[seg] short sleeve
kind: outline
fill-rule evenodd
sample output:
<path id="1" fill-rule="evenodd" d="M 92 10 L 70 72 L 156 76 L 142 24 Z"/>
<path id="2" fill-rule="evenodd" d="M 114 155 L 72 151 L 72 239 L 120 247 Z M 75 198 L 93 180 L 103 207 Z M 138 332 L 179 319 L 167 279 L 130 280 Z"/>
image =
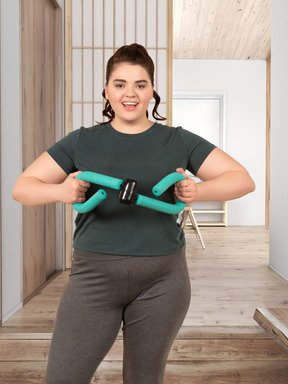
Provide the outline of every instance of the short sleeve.
<path id="1" fill-rule="evenodd" d="M 215 145 L 203 138 L 189 131 L 182 128 L 181 126 L 177 128 L 187 150 L 188 160 L 187 169 L 195 175 L 196 175 L 200 167 L 207 157 L 216 147 Z"/>
<path id="2" fill-rule="evenodd" d="M 75 164 L 75 151 L 79 138 L 81 134 L 81 128 L 70 133 L 66 136 L 57 142 L 47 150 L 48 153 L 67 174 L 77 171 Z"/>

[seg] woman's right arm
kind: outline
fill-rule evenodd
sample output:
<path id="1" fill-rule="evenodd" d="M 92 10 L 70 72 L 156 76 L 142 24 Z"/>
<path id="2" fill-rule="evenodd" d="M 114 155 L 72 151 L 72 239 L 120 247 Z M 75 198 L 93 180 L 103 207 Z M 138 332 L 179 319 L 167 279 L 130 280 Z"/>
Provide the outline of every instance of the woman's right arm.
<path id="1" fill-rule="evenodd" d="M 31 206 L 39 206 L 57 202 L 61 202 L 71 204 L 84 202 L 86 192 L 90 185 L 89 183 L 75 178 L 80 172 L 75 172 L 69 175 L 68 176 L 65 172 L 47 152 L 44 152 L 41 156 L 34 161 L 22 174 L 16 181 L 12 194 L 14 199 L 24 205 Z"/>

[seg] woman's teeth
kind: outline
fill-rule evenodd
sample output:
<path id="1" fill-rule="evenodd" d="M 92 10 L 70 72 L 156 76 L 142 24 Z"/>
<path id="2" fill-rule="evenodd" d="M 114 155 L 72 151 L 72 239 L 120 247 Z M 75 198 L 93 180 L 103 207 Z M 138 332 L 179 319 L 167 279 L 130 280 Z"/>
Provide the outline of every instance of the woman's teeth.
<path id="1" fill-rule="evenodd" d="M 128 106 L 135 106 L 139 103 L 128 102 L 124 102 L 126 103 L 122 103 L 123 105 Z"/>

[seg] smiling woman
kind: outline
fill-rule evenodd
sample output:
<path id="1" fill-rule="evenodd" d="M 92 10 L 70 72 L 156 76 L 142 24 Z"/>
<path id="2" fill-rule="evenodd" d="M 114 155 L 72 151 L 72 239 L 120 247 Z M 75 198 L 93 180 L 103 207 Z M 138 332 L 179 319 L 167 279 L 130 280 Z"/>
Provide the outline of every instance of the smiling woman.
<path id="1" fill-rule="evenodd" d="M 124 384 L 162 384 L 168 353 L 189 308 L 191 291 L 185 253 L 185 234 L 177 222 L 177 215 L 127 205 L 119 204 L 117 191 L 112 190 L 104 201 L 91 211 L 77 214 L 73 245 L 74 253 L 70 279 L 60 303 L 49 356 L 46 379 L 46 384 L 69 382 L 73 384 L 88 384 L 98 366 L 113 344 L 122 324 L 124 337 L 124 359 L 123 372 Z M 237 198 L 254 190 L 254 183 L 246 169 L 225 153 L 201 137 L 179 127 L 175 128 L 149 121 L 147 110 L 150 101 L 154 96 L 155 104 L 152 114 L 156 120 L 164 120 L 156 111 L 161 99 L 154 89 L 154 65 L 145 48 L 135 43 L 118 49 L 108 62 L 106 83 L 103 93 L 106 103 L 103 115 L 109 118 L 108 122 L 90 127 L 77 129 L 52 146 L 27 168 L 17 181 L 13 193 L 14 198 L 26 205 L 42 205 L 58 201 L 70 204 L 82 203 L 100 188 L 76 177 L 83 171 L 89 171 L 116 178 L 137 180 L 139 193 L 150 198 L 153 186 L 166 176 L 176 170 L 180 175 L 180 181 L 161 195 L 161 200 L 167 203 L 175 203 L 175 197 L 184 203 L 199 201 L 227 200 Z M 186 169 L 204 181 L 197 184 L 184 173 Z"/>

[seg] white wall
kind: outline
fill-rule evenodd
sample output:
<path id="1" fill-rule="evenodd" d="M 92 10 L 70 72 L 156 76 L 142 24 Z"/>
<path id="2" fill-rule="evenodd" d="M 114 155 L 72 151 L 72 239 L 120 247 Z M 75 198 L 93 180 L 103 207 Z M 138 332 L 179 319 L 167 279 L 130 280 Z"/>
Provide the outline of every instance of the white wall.
<path id="1" fill-rule="evenodd" d="M 288 26 L 287 22 L 288 8 L 287 0 L 273 0 L 272 5 L 272 28 L 271 77 L 271 185 L 270 226 L 270 267 L 288 280 L 288 232 L 287 228 L 288 206 L 288 179 L 287 175 L 288 155 L 287 145 L 288 141 L 288 116 L 287 112 L 288 106 L 288 47 L 285 41 L 288 34 Z"/>
<path id="2" fill-rule="evenodd" d="M 173 60 L 173 91 L 186 91 L 217 92 L 226 92 L 226 130 L 227 134 L 226 143 L 226 150 L 228 154 L 235 158 L 248 169 L 256 184 L 256 192 L 242 198 L 228 203 L 228 225 L 265 225 L 265 198 L 266 118 L 266 61 L 233 61 L 185 60 Z"/>
<path id="3" fill-rule="evenodd" d="M 1 3 L 1 166 L 2 220 L 2 312 L 4 321 L 20 307 L 22 294 L 21 289 L 21 206 L 12 200 L 11 194 L 15 181 L 21 171 L 21 151 L 20 138 L 21 126 L 20 103 L 20 50 L 19 9 L 19 0 L 2 0 Z"/>

